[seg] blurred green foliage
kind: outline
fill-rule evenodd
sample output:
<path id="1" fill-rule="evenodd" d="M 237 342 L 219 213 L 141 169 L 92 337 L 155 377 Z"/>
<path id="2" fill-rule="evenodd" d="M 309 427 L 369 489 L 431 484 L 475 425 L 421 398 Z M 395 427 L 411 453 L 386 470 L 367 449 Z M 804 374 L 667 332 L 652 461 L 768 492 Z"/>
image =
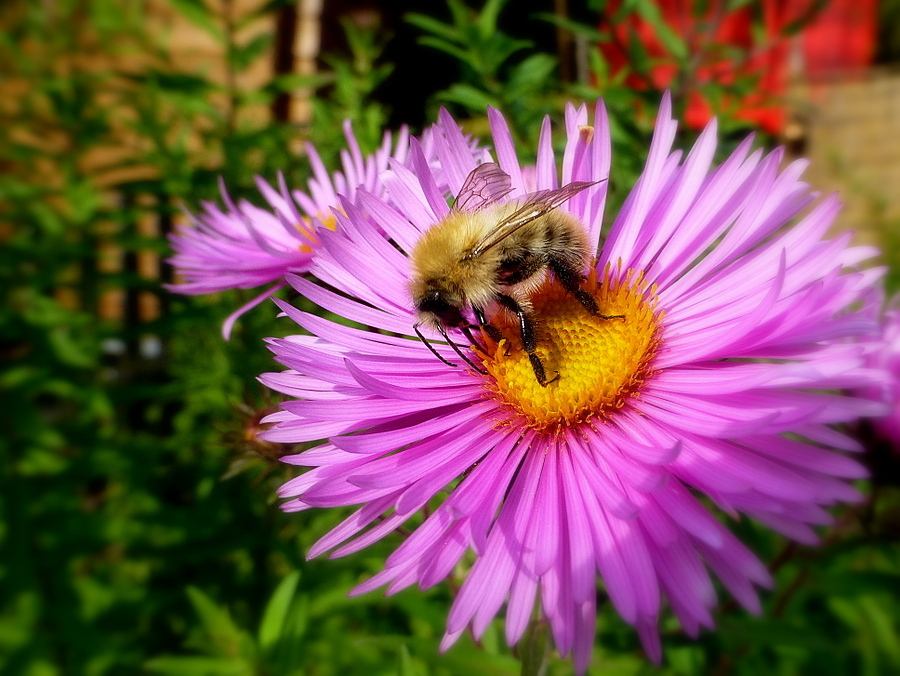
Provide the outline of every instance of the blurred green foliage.
<path id="1" fill-rule="evenodd" d="M 281 75 L 252 92 L 236 83 L 273 41 L 269 33 L 243 38 L 248 23 L 287 4 L 273 1 L 249 16 L 235 16 L 232 2 L 168 0 L 169 6 L 224 48 L 225 82 L 176 66 L 163 36 L 147 27 L 145 2 L 60 0 L 40 3 L 12 2 L 0 8 L 0 74 L 17 97 L 3 106 L 0 128 L 0 390 L 3 431 L 0 457 L 0 672 L 16 676 L 130 674 L 287 676 L 293 674 L 504 675 L 521 673 L 517 652 L 506 647 L 497 621 L 477 646 L 467 636 L 444 656 L 437 652 L 451 595 L 450 587 L 347 599 L 346 591 L 379 568 L 399 536 L 342 561 L 305 561 L 305 550 L 343 517 L 337 510 L 283 515 L 275 505 L 274 490 L 289 474 L 274 461 L 285 449 L 253 440 L 261 413 L 278 404 L 254 379 L 274 367 L 260 340 L 291 329 L 263 307 L 245 316 L 228 344 L 218 335 L 222 320 L 242 299 L 235 293 L 213 299 L 170 296 L 157 279 L 137 273 L 138 256 L 167 254 L 167 243 L 140 227 L 149 218 L 167 228 L 180 201 L 217 200 L 220 175 L 234 196 L 254 196 L 253 175 L 285 174 L 289 185 L 299 185 L 308 173 L 296 141 L 310 138 L 332 167 L 343 144 L 341 121 L 350 116 L 364 147 L 378 143 L 389 110 L 376 92 L 393 71 L 380 57 L 386 36 L 347 23 L 347 53 L 329 56 L 316 77 Z M 693 642 L 665 618 L 666 664 L 658 671 L 643 658 L 634 631 L 603 605 L 592 674 L 895 673 L 899 672 L 897 487 L 884 484 L 867 504 L 844 510 L 823 549 L 796 548 L 751 523 L 737 524 L 743 538 L 777 569 L 778 590 L 764 595 L 766 612 L 758 619 L 724 601 L 718 629 Z M 436 48 L 459 60 L 460 79 L 433 101 L 450 105 L 474 132 L 484 132 L 484 105 L 502 108 L 526 154 L 534 151 L 540 121 L 573 97 L 590 101 L 603 94 L 610 108 L 616 155 L 613 189 L 621 197 L 640 169 L 652 120 L 634 111 L 654 109 L 660 93 L 630 91 L 592 51 L 593 78 L 580 84 L 559 81 L 555 56 L 503 31 L 503 1 L 490 0 L 478 10 L 449 0 L 449 16 L 415 11 L 408 19 L 422 31 L 422 58 Z M 313 123 L 303 129 L 253 114 L 297 88 L 315 88 Z M 604 39 L 595 26 L 553 19 L 565 28 L 593 42 Z M 140 298 L 155 298 L 162 310 L 157 319 L 139 321 Z M 102 318 L 98 310 L 111 291 L 119 294 L 120 317 Z M 570 662 L 553 659 L 548 674 L 571 674 Z M 622 3 L 626 10 L 652 14 L 652 3 Z M 117 269 L 101 261 L 112 249 L 123 262 Z M 684 51 L 677 35 L 665 34 L 677 54 Z"/>

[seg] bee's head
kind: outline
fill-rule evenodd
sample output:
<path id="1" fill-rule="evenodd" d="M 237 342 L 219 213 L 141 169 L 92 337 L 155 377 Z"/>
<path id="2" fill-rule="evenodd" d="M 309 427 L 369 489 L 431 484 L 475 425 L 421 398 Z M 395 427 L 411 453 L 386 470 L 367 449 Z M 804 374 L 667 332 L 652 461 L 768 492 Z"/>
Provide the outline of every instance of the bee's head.
<path id="1" fill-rule="evenodd" d="M 414 294 L 416 308 L 423 319 L 437 320 L 444 326 L 460 326 L 467 323 L 462 314 L 463 301 L 460 294 L 455 294 L 443 289 L 439 289 L 434 286 L 429 285 L 418 293 Z"/>

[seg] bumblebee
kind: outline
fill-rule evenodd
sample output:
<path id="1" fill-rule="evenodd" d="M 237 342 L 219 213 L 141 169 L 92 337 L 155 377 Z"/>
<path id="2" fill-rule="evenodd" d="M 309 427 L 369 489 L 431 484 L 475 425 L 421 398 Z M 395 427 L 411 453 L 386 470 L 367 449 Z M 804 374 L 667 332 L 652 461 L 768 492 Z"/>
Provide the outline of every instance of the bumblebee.
<path id="1" fill-rule="evenodd" d="M 582 289 L 583 271 L 591 257 L 587 231 L 576 217 L 557 208 L 573 196 L 596 184 L 591 182 L 573 182 L 557 189 L 534 192 L 519 199 L 502 201 L 512 190 L 510 177 L 495 163 L 483 163 L 468 175 L 448 215 L 425 232 L 411 252 L 411 294 L 418 316 L 414 329 L 417 335 L 441 361 L 453 366 L 430 345 L 418 328 L 423 325 L 435 329 L 470 367 L 484 374 L 447 335 L 447 329 L 459 328 L 472 345 L 476 344 L 466 310 L 471 311 L 480 327 L 495 341 L 501 340 L 500 332 L 486 320 L 485 312 L 494 302 L 517 317 L 523 345 L 538 382 L 544 387 L 559 376 L 548 380 L 546 370 L 537 353 L 537 335 L 529 295 L 549 271 L 591 314 L 606 319 L 614 317 L 601 314 L 592 296 Z"/>

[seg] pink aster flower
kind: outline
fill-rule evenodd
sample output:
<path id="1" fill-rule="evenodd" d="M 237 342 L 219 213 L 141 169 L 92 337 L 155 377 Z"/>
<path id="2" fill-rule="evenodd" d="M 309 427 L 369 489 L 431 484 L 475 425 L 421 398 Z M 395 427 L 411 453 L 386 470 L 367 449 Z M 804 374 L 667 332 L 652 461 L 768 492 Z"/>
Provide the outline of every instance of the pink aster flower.
<path id="1" fill-rule="evenodd" d="M 336 232 L 322 232 L 322 248 L 310 268 L 318 282 L 291 276 L 295 289 L 323 308 L 357 323 L 350 327 L 278 303 L 307 333 L 271 341 L 271 350 L 288 371 L 261 376 L 267 386 L 292 396 L 263 437 L 280 443 L 326 441 L 285 461 L 309 469 L 281 487 L 287 510 L 356 505 L 359 509 L 315 544 L 308 555 L 344 556 L 359 551 L 413 519 L 413 533 L 386 559 L 385 569 L 353 590 L 358 595 L 385 585 L 390 595 L 415 583 L 424 589 L 445 580 L 461 561 L 473 561 L 449 614 L 443 648 L 449 647 L 469 626 L 477 638 L 501 612 L 509 645 L 519 642 L 538 606 L 561 655 L 572 654 L 577 672 L 585 672 L 592 652 L 599 588 L 625 620 L 635 626 L 650 658 L 662 659 L 657 626 L 664 599 L 690 635 L 713 625 L 714 575 L 749 611 L 760 611 L 756 589 L 772 584 L 765 566 L 717 519 L 716 510 L 736 519 L 742 513 L 800 542 L 816 542 L 814 526 L 829 523 L 828 505 L 860 498 L 848 481 L 864 476 L 864 468 L 843 453 L 859 446 L 830 425 L 881 412 L 878 403 L 831 392 L 866 386 L 876 378 L 864 365 L 865 342 L 877 329 L 861 302 L 882 272 L 857 268 L 873 251 L 848 245 L 848 237 L 822 239 L 839 207 L 833 196 L 817 202 L 800 179 L 802 161 L 781 168 L 783 154 L 752 151 L 749 138 L 721 166 L 713 166 L 717 130 L 713 121 L 686 156 L 671 149 L 676 129 L 667 97 L 662 105 L 645 169 L 603 241 L 601 228 L 611 156 L 607 113 L 598 103 L 591 122 L 586 106 L 566 108 L 566 146 L 560 161 L 551 147 L 549 120 L 542 129 L 534 177 L 536 190 L 552 190 L 580 181 L 591 183 L 558 208 L 580 220 L 597 255 L 580 287 L 610 320 L 591 312 L 554 274 L 537 275 L 527 290 L 528 319 L 536 329 L 536 354 L 553 379 L 539 385 L 516 317 L 491 302 L 484 309 L 494 333 L 476 331 L 476 347 L 451 323 L 447 329 L 459 352 L 429 332 L 429 346 L 412 338 L 419 319 L 410 292 L 410 254 L 424 233 L 450 215 L 479 210 L 466 199 L 452 210 L 418 144 L 411 143 L 410 161 L 384 177 L 386 197 L 363 193 L 343 202 Z M 486 190 L 491 210 L 528 200 L 524 173 L 503 116 L 489 112 L 497 164 L 508 176 L 511 192 Z M 457 126 L 445 111 L 434 131 L 438 161 L 455 195 L 476 165 Z"/>
<path id="2" fill-rule="evenodd" d="M 874 430 L 879 436 L 892 444 L 896 450 L 900 450 L 900 296 L 893 299 L 884 313 L 882 320 L 882 337 L 884 342 L 880 349 L 872 352 L 870 359 L 871 365 L 877 369 L 883 369 L 886 374 L 886 379 L 880 387 L 868 390 L 866 394 L 876 400 L 884 403 L 889 409 L 888 415 L 872 420 Z"/>
<path id="3" fill-rule="evenodd" d="M 173 291 L 188 294 L 205 294 L 231 289 L 243 289 L 272 285 L 228 317 L 223 326 L 223 335 L 228 338 L 233 325 L 238 318 L 286 285 L 285 276 L 290 273 L 303 273 L 309 269 L 311 258 L 318 247 L 321 228 L 334 228 L 333 209 L 338 206 L 339 196 L 350 196 L 359 187 L 379 196 L 383 192 L 379 177 L 392 160 L 403 162 L 408 154 L 409 136 L 404 128 L 393 141 L 390 134 L 385 134 L 381 147 L 372 155 L 363 156 L 348 120 L 343 128 L 349 147 L 341 153 L 342 172 L 329 173 L 314 146 L 307 143 L 307 154 L 314 174 L 307 184 L 307 191 L 289 190 L 280 176 L 277 190 L 261 178 L 255 180 L 269 208 L 260 208 L 243 199 L 235 205 L 222 184 L 221 188 L 225 209 L 211 202 L 203 202 L 203 213 L 188 214 L 191 223 L 171 235 L 170 240 L 175 253 L 169 261 L 185 281 L 168 287 Z"/>

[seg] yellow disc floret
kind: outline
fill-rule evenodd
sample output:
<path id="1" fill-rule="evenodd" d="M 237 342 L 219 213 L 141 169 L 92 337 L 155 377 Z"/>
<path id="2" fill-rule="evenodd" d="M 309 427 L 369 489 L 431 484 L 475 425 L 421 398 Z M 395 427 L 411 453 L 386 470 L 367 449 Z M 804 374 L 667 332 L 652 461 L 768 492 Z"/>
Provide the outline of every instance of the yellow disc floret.
<path id="1" fill-rule="evenodd" d="M 639 277 L 628 275 L 621 281 L 599 284 L 593 272 L 582 288 L 594 297 L 601 314 L 623 316 L 607 320 L 590 314 L 577 299 L 550 277 L 530 297 L 533 308 L 532 314 L 537 330 L 537 353 L 545 367 L 549 384 L 542 386 L 538 383 L 527 354 L 523 349 L 516 318 L 501 314 L 491 320 L 505 338 L 499 344 L 489 343 L 490 351 L 482 362 L 490 375 L 486 380 L 493 396 L 517 413 L 520 421 L 532 428 L 549 432 L 581 423 L 602 422 L 639 391 L 643 382 L 652 372 L 652 362 L 658 346 L 658 326 L 660 317 L 655 311 L 655 288 L 646 288 Z"/>
<path id="2" fill-rule="evenodd" d="M 306 253 L 310 253 L 321 243 L 311 218 L 303 217 L 300 221 L 294 224 L 297 230 L 304 234 L 308 239 L 312 241 L 312 244 L 303 244 L 298 247 L 300 251 Z M 331 212 L 327 213 L 323 212 L 316 215 L 321 226 L 333 231 L 337 229 L 337 220 L 335 215 Z"/>

